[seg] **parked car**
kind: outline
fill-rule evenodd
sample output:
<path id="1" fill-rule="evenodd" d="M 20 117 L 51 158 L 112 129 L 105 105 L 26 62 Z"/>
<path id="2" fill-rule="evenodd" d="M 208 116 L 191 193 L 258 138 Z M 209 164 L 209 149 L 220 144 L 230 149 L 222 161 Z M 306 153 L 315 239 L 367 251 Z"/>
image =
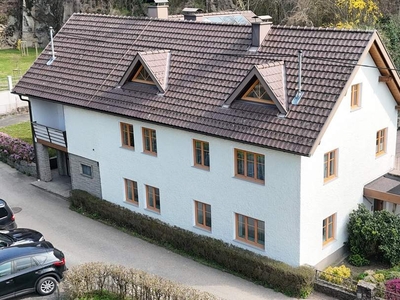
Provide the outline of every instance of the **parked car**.
<path id="1" fill-rule="evenodd" d="M 0 249 L 0 300 L 16 297 L 24 294 L 36 292 L 40 295 L 50 295 L 56 290 L 58 282 L 63 278 L 63 273 L 66 269 L 64 254 L 59 250 L 53 247 L 51 243 L 47 241 L 36 243 L 32 243 L 17 245 Z"/>
<path id="2" fill-rule="evenodd" d="M 0 248 L 35 242 L 40 242 L 45 240 L 43 235 L 39 232 L 31 229 L 23 228 L 20 228 L 9 231 L 0 231 Z"/>
<path id="3" fill-rule="evenodd" d="M 15 216 L 13 212 L 6 202 L 5 200 L 0 199 L 0 230 L 12 230 L 17 228 L 17 225 L 15 221 Z"/>

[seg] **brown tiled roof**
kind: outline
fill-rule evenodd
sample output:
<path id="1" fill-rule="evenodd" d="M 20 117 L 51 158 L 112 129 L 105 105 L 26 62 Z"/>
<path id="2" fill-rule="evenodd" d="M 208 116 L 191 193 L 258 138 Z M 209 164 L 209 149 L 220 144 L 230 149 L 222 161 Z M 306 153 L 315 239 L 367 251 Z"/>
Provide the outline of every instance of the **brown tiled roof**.
<path id="1" fill-rule="evenodd" d="M 14 89 L 15 93 L 48 99 L 69 105 L 74 105 L 174 127 L 302 155 L 309 155 L 315 142 L 353 70 L 375 32 L 369 31 L 350 31 L 326 29 L 273 26 L 258 52 L 247 51 L 251 44 L 251 26 L 162 20 L 155 19 L 82 14 L 74 14 L 55 37 L 56 60 L 49 66 L 45 65 L 51 56 L 49 45 Z M 299 49 L 303 50 L 302 87 L 304 94 L 298 106 L 288 104 L 288 113 L 285 118 L 277 117 L 279 110 L 276 106 L 255 104 L 242 101 L 234 101 L 228 109 L 222 106 L 254 66 L 284 61 L 286 73 L 288 102 L 296 95 L 298 67 L 297 54 Z M 152 88 L 140 84 L 117 87 L 138 52 L 170 50 L 170 62 L 167 90 L 162 97 Z"/>

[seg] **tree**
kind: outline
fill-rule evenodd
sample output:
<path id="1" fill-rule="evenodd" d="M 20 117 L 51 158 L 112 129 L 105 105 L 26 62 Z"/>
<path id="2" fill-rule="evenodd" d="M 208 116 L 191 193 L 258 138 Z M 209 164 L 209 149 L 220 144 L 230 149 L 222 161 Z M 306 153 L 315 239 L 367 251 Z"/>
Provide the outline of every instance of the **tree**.
<path id="1" fill-rule="evenodd" d="M 372 0 L 336 0 L 336 4 L 338 9 L 336 26 L 340 28 L 373 28 L 382 16 L 378 5 Z"/>

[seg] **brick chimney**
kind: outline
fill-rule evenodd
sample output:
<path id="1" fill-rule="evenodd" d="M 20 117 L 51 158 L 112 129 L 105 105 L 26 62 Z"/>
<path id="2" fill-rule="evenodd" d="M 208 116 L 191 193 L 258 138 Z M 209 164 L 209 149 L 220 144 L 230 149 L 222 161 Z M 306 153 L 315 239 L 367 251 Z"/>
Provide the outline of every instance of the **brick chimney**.
<path id="1" fill-rule="evenodd" d="M 169 8 L 168 4 L 168 0 L 154 0 L 154 5 L 152 5 L 148 6 L 148 17 L 155 18 L 164 19 L 168 19 L 168 8 Z"/>
<path id="2" fill-rule="evenodd" d="M 184 20 L 189 21 L 201 21 L 203 17 L 203 15 L 198 13 L 202 12 L 202 9 L 196 8 L 184 8 L 182 11 L 183 16 L 184 14 Z"/>
<path id="3" fill-rule="evenodd" d="M 261 44 L 265 38 L 271 28 L 272 24 L 272 17 L 271 17 L 267 15 L 265 16 L 255 16 L 255 22 L 252 23 L 252 47 L 260 47 Z M 261 22 L 257 21 L 257 19 L 261 19 Z"/>

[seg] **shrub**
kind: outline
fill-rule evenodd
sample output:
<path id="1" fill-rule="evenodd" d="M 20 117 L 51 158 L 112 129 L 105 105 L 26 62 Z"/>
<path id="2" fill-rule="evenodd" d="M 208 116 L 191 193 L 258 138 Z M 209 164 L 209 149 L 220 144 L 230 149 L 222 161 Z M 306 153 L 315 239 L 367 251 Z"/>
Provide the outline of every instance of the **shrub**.
<path id="1" fill-rule="evenodd" d="M 98 198 L 86 192 L 78 190 L 73 190 L 70 197 L 71 207 L 78 210 L 89 214 L 116 226 L 138 234 L 162 245 L 166 245 L 196 258 L 202 259 L 219 266 L 234 273 L 237 273 L 246 278 L 267 287 L 271 287 L 286 294 L 297 297 L 307 297 L 311 292 L 313 284 L 314 272 L 311 268 L 303 266 L 295 268 L 281 262 L 276 261 L 249 251 L 206 236 L 199 235 L 175 226 L 171 226 L 158 220 L 132 211 L 107 201 Z"/>
<path id="2" fill-rule="evenodd" d="M 329 282 L 334 283 L 340 285 L 343 283 L 344 279 L 346 279 L 350 278 L 351 274 L 351 270 L 344 265 L 342 265 L 338 267 L 334 267 L 330 266 L 324 270 L 325 271 L 321 273 L 320 278 Z"/>
<path id="3" fill-rule="evenodd" d="M 23 160 L 29 163 L 33 162 L 35 157 L 34 150 L 33 146 L 19 139 L 13 138 L 8 135 L 4 133 L 0 132 L 0 160 L 5 162 L 9 159 L 14 162 L 18 162 Z"/>
<path id="4" fill-rule="evenodd" d="M 386 291 L 386 296 L 385 298 L 389 300 L 400 300 L 400 279 L 391 279 L 393 280 L 389 280 L 385 283 Z"/>
<path id="5" fill-rule="evenodd" d="M 358 254 L 353 254 L 348 257 L 348 261 L 351 265 L 360 267 L 361 266 L 365 266 L 370 264 L 370 261 L 367 259 Z"/>

